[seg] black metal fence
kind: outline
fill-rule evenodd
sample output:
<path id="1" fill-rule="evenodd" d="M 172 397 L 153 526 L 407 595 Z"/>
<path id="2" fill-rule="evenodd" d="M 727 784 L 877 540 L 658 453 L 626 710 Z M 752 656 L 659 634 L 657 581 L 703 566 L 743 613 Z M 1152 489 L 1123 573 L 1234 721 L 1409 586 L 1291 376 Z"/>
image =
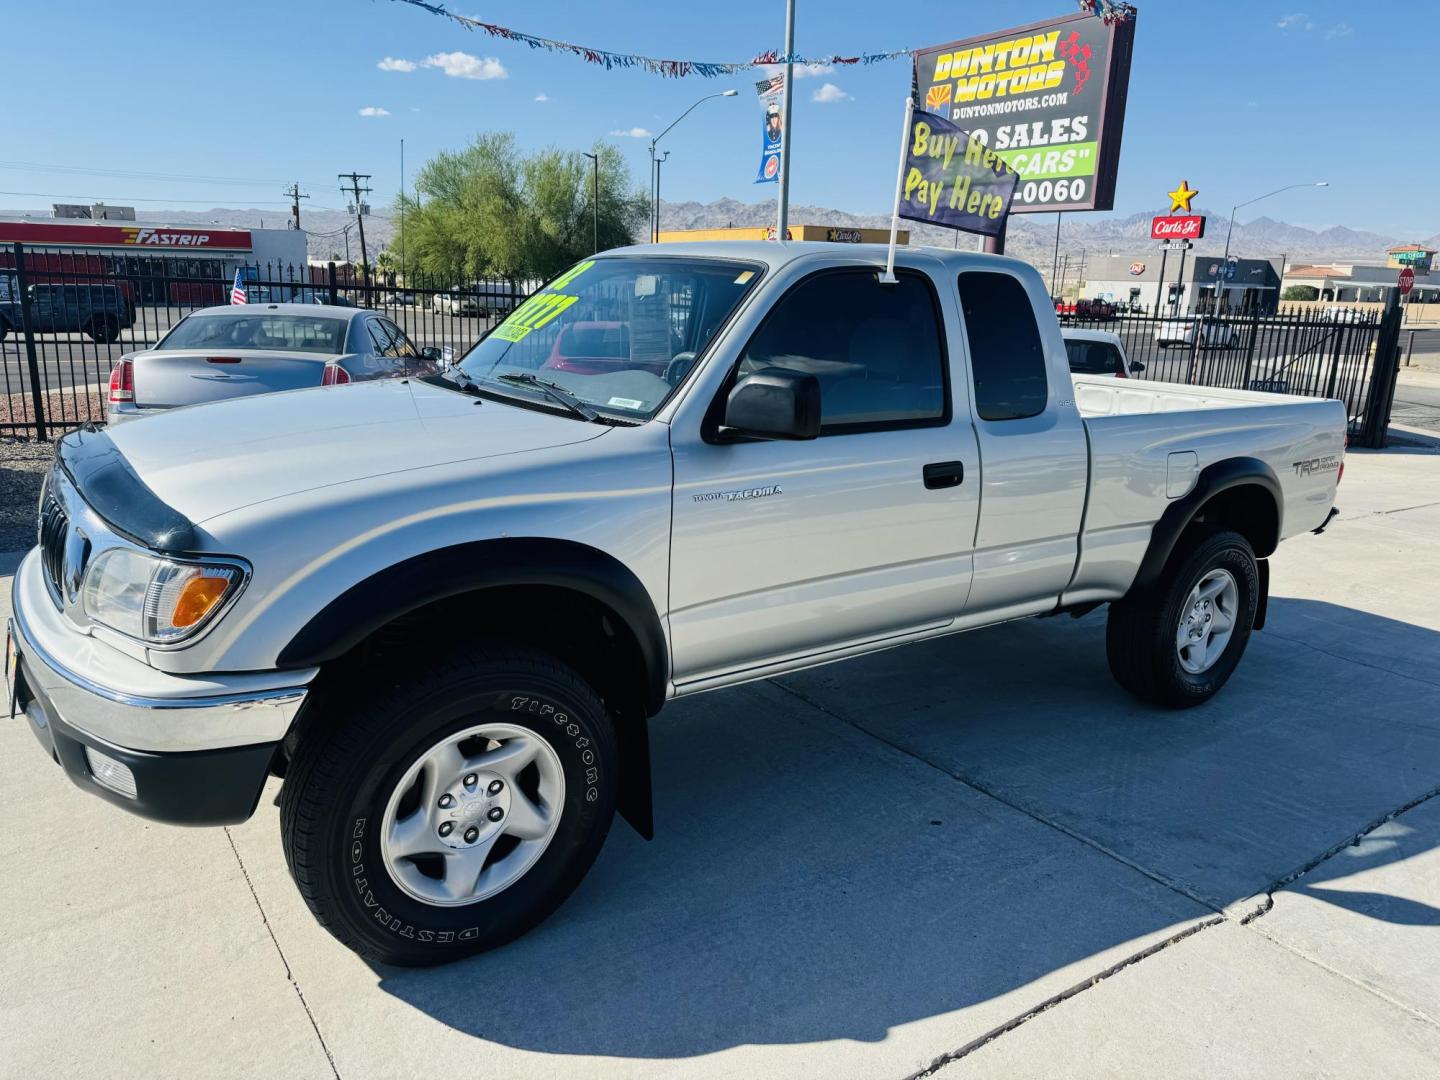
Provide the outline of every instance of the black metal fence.
<path id="1" fill-rule="evenodd" d="M 175 257 L 137 259 L 104 251 L 59 250 L 18 244 L 0 252 L 0 434 L 42 437 L 89 422 L 104 423 L 110 370 L 122 355 L 152 346 L 192 310 L 230 303 L 237 267 L 210 254 L 206 259 Z M 517 306 L 538 283 L 492 279 L 446 282 L 409 275 L 404 283 L 374 270 L 367 280 L 346 264 L 321 265 L 242 264 L 238 267 L 248 303 L 320 303 L 373 309 L 400 325 L 417 347 L 436 346 L 458 359 L 483 333 Z"/>
<path id="2" fill-rule="evenodd" d="M 192 310 L 230 302 L 236 267 L 214 255 L 136 258 L 109 251 L 81 252 L 18 245 L 0 252 L 0 433 L 48 437 L 50 431 L 104 420 L 110 369 L 123 354 L 153 345 Z M 1145 366 L 1131 377 L 1188 384 L 1260 390 L 1340 399 L 1346 403 L 1352 437 L 1368 445 L 1383 445 L 1398 358 L 1399 311 L 1384 315 L 1346 310 L 1282 310 L 1273 314 L 1216 315 L 1116 310 L 1106 305 L 1088 305 L 1077 311 L 1061 310 L 1063 326 L 1112 331 L 1120 337 L 1130 358 Z M 248 302 L 332 303 L 378 310 L 399 325 L 418 347 L 438 346 L 458 360 L 484 332 L 518 305 L 539 283 L 486 279 L 459 283 L 375 275 L 365 280 L 348 265 L 318 266 L 247 265 L 239 267 Z"/>
<path id="3" fill-rule="evenodd" d="M 1387 349 L 1382 339 L 1384 320 L 1379 313 L 1330 308 L 1326 310 L 1282 309 L 1272 314 L 1181 314 L 1115 310 L 1112 314 L 1102 307 L 1079 313 L 1061 313 L 1062 328 L 1110 331 L 1119 337 L 1130 360 L 1144 366 L 1130 377 L 1158 381 L 1339 399 L 1346 404 L 1351 439 L 1375 440 L 1377 426 L 1382 440 L 1389 413 L 1384 377 L 1376 386 L 1377 356 L 1386 356 L 1391 370 L 1397 358 L 1393 342 Z M 1393 387 L 1393 374 L 1382 361 L 1377 367 Z"/>

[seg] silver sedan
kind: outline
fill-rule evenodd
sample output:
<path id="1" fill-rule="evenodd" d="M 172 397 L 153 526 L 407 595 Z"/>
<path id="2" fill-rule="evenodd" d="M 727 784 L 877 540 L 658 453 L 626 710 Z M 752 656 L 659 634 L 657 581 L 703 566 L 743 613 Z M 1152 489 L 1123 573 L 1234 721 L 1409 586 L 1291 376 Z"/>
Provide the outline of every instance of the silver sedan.
<path id="1" fill-rule="evenodd" d="M 367 309 L 298 303 L 223 305 L 194 311 L 178 323 L 153 347 L 121 356 L 111 372 L 106 420 L 112 425 L 176 407 L 277 391 L 435 373 L 441 366 L 440 349 L 419 349 L 391 319 Z"/>

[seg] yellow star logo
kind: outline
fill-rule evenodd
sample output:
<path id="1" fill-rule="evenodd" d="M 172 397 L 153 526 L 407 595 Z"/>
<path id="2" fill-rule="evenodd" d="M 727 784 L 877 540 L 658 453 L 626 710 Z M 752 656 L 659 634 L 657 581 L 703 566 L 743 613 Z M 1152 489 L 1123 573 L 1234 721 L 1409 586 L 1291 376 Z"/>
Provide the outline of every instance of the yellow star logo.
<path id="1" fill-rule="evenodd" d="M 1183 212 L 1187 214 L 1191 213 L 1190 203 L 1192 198 L 1198 194 L 1198 189 L 1190 188 L 1187 180 L 1183 180 L 1178 188 L 1168 193 L 1171 199 L 1170 213 Z"/>

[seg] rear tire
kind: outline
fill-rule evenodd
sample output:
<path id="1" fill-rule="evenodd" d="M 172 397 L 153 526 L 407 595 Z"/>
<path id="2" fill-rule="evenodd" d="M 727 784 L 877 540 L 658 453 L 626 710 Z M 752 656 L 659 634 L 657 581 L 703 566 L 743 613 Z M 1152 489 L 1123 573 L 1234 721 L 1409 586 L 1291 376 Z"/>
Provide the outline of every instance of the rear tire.
<path id="1" fill-rule="evenodd" d="M 619 764 L 611 721 L 598 695 L 572 670 L 542 652 L 497 646 L 468 645 L 437 656 L 393 664 L 388 673 L 325 703 L 324 713 L 307 718 L 281 791 L 281 825 L 287 862 L 297 886 L 313 914 L 336 938 L 369 961 L 416 966 L 438 965 L 493 948 L 524 934 L 554 911 L 574 890 L 597 856 L 613 818 Z"/>
<path id="2" fill-rule="evenodd" d="M 93 316 L 86 325 L 85 331 L 95 342 L 105 344 L 111 343 L 119 338 L 119 327 L 118 320 L 111 316 Z"/>
<path id="3" fill-rule="evenodd" d="M 1156 583 L 1110 605 L 1106 636 L 1107 657 L 1112 674 L 1120 685 L 1141 699 L 1169 708 L 1188 708 L 1209 700 L 1225 685 L 1245 651 L 1254 621 L 1259 595 L 1259 574 L 1254 553 L 1248 541 L 1237 532 L 1201 526 L 1186 534 Z"/>

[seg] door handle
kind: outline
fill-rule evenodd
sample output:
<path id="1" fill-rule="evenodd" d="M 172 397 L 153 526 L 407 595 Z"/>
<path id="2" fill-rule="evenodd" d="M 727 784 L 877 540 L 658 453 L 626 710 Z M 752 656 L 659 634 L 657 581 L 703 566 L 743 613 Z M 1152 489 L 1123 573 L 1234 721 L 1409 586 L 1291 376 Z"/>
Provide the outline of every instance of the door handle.
<path id="1" fill-rule="evenodd" d="M 957 461 L 930 463 L 923 467 L 923 476 L 924 484 L 927 489 L 941 489 L 957 486 L 963 482 L 964 472 L 963 462 Z"/>

